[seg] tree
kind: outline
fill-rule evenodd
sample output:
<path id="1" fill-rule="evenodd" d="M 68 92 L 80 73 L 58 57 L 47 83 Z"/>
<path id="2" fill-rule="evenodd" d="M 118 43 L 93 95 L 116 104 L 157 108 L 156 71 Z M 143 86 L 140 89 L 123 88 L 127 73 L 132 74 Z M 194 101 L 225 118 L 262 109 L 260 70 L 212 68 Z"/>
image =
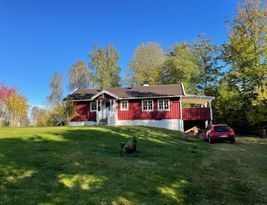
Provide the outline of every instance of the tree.
<path id="1" fill-rule="evenodd" d="M 254 92 L 258 87 L 263 85 L 263 78 L 267 71 L 267 9 L 266 5 L 261 4 L 260 0 L 246 0 L 243 5 L 239 5 L 238 14 L 233 21 L 229 23 L 228 32 L 229 43 L 224 45 L 224 58 L 231 66 L 229 73 L 232 82 L 238 85 L 246 97 Z"/>
<path id="2" fill-rule="evenodd" d="M 54 73 L 54 74 L 50 82 L 49 87 L 50 87 L 51 93 L 48 97 L 49 102 L 51 107 L 54 108 L 57 104 L 61 103 L 62 99 L 63 92 L 62 87 L 63 76 L 59 73 Z"/>
<path id="3" fill-rule="evenodd" d="M 62 119 L 64 119 L 66 125 L 68 125 L 71 119 L 76 113 L 76 111 L 75 106 L 73 102 L 67 99 L 67 100 L 63 102 L 61 107 L 60 109 L 60 113 L 62 117 Z"/>
<path id="4" fill-rule="evenodd" d="M 200 77 L 199 77 L 202 72 L 201 69 L 202 68 L 199 64 L 198 58 L 197 58 L 191 50 L 189 44 L 185 43 L 181 43 L 179 44 L 174 44 L 173 48 L 171 48 L 167 56 L 167 58 L 163 66 L 160 83 L 166 84 L 175 83 L 184 83 L 186 90 L 192 93 L 195 93 L 197 84 L 199 83 Z"/>
<path id="5" fill-rule="evenodd" d="M 32 125 L 41 127 L 46 126 L 49 124 L 50 115 L 48 111 L 45 109 L 40 108 L 36 106 L 35 106 L 31 109 L 31 113 Z"/>
<path id="6" fill-rule="evenodd" d="M 69 83 L 68 85 L 70 89 L 85 89 L 90 87 L 92 77 L 85 62 L 81 61 L 79 61 L 75 63 L 69 71 L 68 73 L 69 79 Z"/>
<path id="7" fill-rule="evenodd" d="M 130 76 L 130 80 L 129 81 L 134 84 L 139 84 L 139 85 L 147 81 L 152 85 L 155 85 L 160 84 L 160 80 L 161 76 L 160 75 L 162 68 L 163 65 L 165 61 L 166 57 L 163 50 L 158 43 L 144 43 L 146 44 L 142 44 L 136 48 L 133 56 L 128 66 L 128 71 Z"/>
<path id="8" fill-rule="evenodd" d="M 118 87 L 120 86 L 120 82 L 119 73 L 121 69 L 119 65 L 118 66 L 119 55 L 118 51 L 111 45 L 108 45 L 107 48 L 102 49 L 95 46 L 91 55 L 90 56 L 90 66 L 94 75 L 94 82 L 95 86 L 102 87 Z"/>
<path id="9" fill-rule="evenodd" d="M 265 83 L 265 85 L 260 88 L 259 87 L 257 91 L 256 89 L 256 94 L 254 98 L 252 99 L 250 108 L 247 113 L 247 117 L 249 122 L 253 125 L 258 128 L 263 128 L 263 127 L 267 128 L 267 105 L 267 83 Z"/>
<path id="10" fill-rule="evenodd" d="M 224 60 L 231 66 L 227 74 L 227 82 L 230 87 L 236 87 L 239 94 L 239 102 L 242 109 L 232 111 L 238 115 L 242 116 L 247 128 L 248 124 L 254 125 L 263 123 L 264 121 L 260 115 L 256 115 L 251 118 L 251 111 L 259 110 L 263 110 L 266 105 L 264 95 L 265 97 L 266 87 L 264 87 L 264 78 L 267 72 L 267 7 L 260 0 L 246 0 L 244 4 L 240 5 L 239 4 L 238 13 L 233 21 L 229 22 L 228 33 L 229 43 L 225 44 L 223 52 Z"/>
<path id="11" fill-rule="evenodd" d="M 235 130 L 239 132 L 244 131 L 244 127 L 245 129 L 247 123 L 245 119 L 246 119 L 245 113 L 243 109 L 243 103 L 241 97 L 240 99 L 241 92 L 238 87 L 234 85 L 230 86 L 227 81 L 227 79 L 223 79 L 218 89 L 218 95 L 215 100 L 214 103 L 214 110 L 213 108 L 214 113 L 215 121 L 219 123 L 226 123 L 235 128 Z"/>
<path id="12" fill-rule="evenodd" d="M 9 100 L 11 97 L 16 95 L 16 89 L 11 87 L 9 87 L 1 83 L 0 84 L 0 126 L 2 126 L 6 124 L 8 124 L 8 108 L 7 104 Z"/>
<path id="13" fill-rule="evenodd" d="M 27 114 L 28 108 L 27 100 L 25 97 L 18 95 L 13 95 L 7 102 L 8 113 L 9 119 L 8 117 L 9 126 L 13 127 L 20 126 L 21 126 L 21 124 Z"/>
<path id="14" fill-rule="evenodd" d="M 28 108 L 27 99 L 23 96 L 18 94 L 18 92 L 16 88 L 5 86 L 4 84 L 0 84 L 0 125 L 19 126 L 21 126 L 25 121 L 25 117 L 27 116 L 27 112 Z"/>
<path id="15" fill-rule="evenodd" d="M 191 44 L 191 48 L 194 55 L 198 58 L 199 66 L 202 67 L 200 76 L 200 80 L 197 86 L 198 90 L 199 93 L 212 96 L 216 96 L 218 84 L 219 84 L 219 80 L 222 75 L 222 74 L 221 70 L 222 66 L 219 66 L 220 56 L 220 47 L 215 44 L 213 44 L 211 39 L 207 38 L 206 39 L 204 34 L 200 34 L 199 39 L 195 41 Z"/>

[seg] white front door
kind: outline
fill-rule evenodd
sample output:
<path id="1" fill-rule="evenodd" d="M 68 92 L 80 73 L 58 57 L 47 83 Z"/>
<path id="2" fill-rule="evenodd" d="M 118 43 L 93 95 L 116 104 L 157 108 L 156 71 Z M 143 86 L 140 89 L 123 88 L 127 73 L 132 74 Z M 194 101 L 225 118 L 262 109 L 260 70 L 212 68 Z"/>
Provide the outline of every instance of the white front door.
<path id="1" fill-rule="evenodd" d="M 110 105 L 111 107 L 110 102 L 111 101 L 104 101 L 102 105 L 103 118 L 108 118 L 109 113 L 110 109 Z"/>

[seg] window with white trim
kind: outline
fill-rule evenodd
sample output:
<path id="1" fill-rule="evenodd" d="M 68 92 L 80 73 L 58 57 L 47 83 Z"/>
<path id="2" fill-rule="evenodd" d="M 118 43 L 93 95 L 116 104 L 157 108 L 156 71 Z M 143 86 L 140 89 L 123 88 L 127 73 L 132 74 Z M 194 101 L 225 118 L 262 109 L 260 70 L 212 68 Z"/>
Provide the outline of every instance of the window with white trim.
<path id="1" fill-rule="evenodd" d="M 142 103 L 142 111 L 153 111 L 153 100 L 143 100 Z"/>
<path id="2" fill-rule="evenodd" d="M 168 99 L 159 99 L 158 102 L 158 110 L 161 111 L 166 111 L 170 110 L 170 100 Z"/>
<path id="3" fill-rule="evenodd" d="M 97 108 L 96 102 L 91 102 L 90 105 L 90 111 L 92 112 L 96 112 Z"/>
<path id="4" fill-rule="evenodd" d="M 121 101 L 120 106 L 120 110 L 124 111 L 127 110 L 128 110 L 128 101 Z"/>

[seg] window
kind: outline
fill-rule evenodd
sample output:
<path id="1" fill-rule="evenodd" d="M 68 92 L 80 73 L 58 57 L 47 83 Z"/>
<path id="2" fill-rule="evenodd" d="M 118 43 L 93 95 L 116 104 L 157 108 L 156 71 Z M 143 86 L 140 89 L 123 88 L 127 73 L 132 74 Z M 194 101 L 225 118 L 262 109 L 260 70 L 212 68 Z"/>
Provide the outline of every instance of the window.
<path id="1" fill-rule="evenodd" d="M 142 111 L 153 111 L 153 100 L 143 100 L 142 103 Z"/>
<path id="2" fill-rule="evenodd" d="M 214 126 L 215 133 L 216 132 L 226 132 L 231 130 L 232 129 L 228 126 Z"/>
<path id="3" fill-rule="evenodd" d="M 96 102 L 91 102 L 90 105 L 90 111 L 92 112 L 96 112 L 97 109 Z"/>
<path id="4" fill-rule="evenodd" d="M 128 101 L 121 101 L 120 105 L 120 109 L 126 111 L 124 110 L 128 110 Z"/>
<path id="5" fill-rule="evenodd" d="M 158 100 L 158 110 L 161 111 L 166 111 L 170 110 L 170 100 L 168 99 L 162 99 Z"/>

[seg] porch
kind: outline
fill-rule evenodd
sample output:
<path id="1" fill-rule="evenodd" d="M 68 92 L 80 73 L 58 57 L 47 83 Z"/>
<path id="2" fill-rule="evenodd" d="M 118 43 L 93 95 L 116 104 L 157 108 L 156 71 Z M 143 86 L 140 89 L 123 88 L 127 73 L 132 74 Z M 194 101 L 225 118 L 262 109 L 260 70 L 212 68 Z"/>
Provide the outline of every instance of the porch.
<path id="1" fill-rule="evenodd" d="M 115 125 L 115 123 L 117 119 L 117 101 L 114 99 L 110 99 L 102 98 L 104 99 L 100 99 L 96 100 L 96 124 L 99 125 Z"/>
<path id="2" fill-rule="evenodd" d="M 214 98 L 213 97 L 201 96 L 189 95 L 187 95 L 181 99 L 181 117 L 183 121 L 183 125 L 184 131 L 191 129 L 193 127 L 197 127 L 201 129 L 205 129 L 209 124 L 212 124 L 213 116 L 211 103 Z"/>

